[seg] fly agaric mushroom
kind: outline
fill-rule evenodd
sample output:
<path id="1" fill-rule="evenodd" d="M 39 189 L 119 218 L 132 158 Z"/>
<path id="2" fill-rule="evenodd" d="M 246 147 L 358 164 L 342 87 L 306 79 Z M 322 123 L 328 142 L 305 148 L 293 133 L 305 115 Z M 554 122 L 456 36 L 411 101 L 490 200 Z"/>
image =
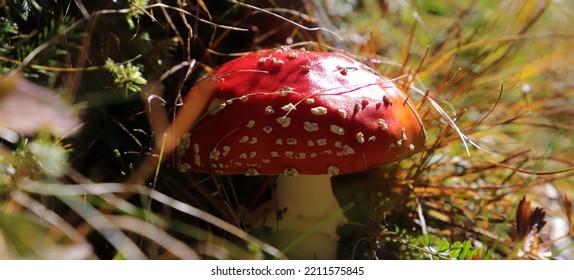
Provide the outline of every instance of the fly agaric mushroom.
<path id="1" fill-rule="evenodd" d="M 278 246 L 285 246 L 313 227 L 315 231 L 304 241 L 287 253 L 291 258 L 318 259 L 336 258 L 336 227 L 346 220 L 332 191 L 330 176 L 353 173 L 402 159 L 422 149 L 425 141 L 424 128 L 413 106 L 404 94 L 389 80 L 382 77 L 366 66 L 342 54 L 316 52 L 280 48 L 252 53 L 224 64 L 199 83 L 186 98 L 182 110 L 172 126 L 182 136 L 176 149 L 175 156 L 179 170 L 214 174 L 277 175 L 275 196 L 277 211 L 267 216 L 263 223 L 276 230 Z M 199 113 L 193 111 L 207 103 L 198 122 Z M 192 111 L 185 106 L 196 106 Z"/>

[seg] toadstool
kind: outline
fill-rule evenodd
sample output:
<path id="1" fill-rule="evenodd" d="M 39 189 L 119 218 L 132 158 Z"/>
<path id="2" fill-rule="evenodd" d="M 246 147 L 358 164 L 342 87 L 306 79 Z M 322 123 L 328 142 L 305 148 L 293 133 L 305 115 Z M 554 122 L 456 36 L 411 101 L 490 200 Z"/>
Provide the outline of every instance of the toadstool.
<path id="1" fill-rule="evenodd" d="M 280 48 L 255 52 L 228 62 L 205 77 L 184 100 L 184 104 L 171 129 L 178 130 L 172 135 L 182 135 L 175 150 L 175 157 L 179 170 L 184 171 L 219 174 L 277 175 L 275 196 L 277 212 L 271 212 L 262 223 L 277 231 L 277 247 L 286 246 L 307 231 L 315 230 L 307 239 L 287 253 L 288 257 L 304 259 L 321 259 L 336 258 L 336 227 L 346 220 L 331 188 L 330 177 L 339 174 L 355 173 L 388 163 L 400 160 L 421 150 L 425 142 L 424 128 L 411 102 L 390 80 L 382 77 L 365 65 L 342 54 Z M 205 104 L 204 112 L 196 111 Z"/>

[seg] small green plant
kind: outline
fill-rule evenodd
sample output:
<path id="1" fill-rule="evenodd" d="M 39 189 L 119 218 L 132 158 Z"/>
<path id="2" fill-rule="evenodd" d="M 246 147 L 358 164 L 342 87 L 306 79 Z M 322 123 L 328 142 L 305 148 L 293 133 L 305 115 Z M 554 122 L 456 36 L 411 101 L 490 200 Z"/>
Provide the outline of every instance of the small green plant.
<path id="1" fill-rule="evenodd" d="M 123 89 L 126 97 L 132 94 L 141 92 L 141 86 L 146 84 L 147 80 L 143 76 L 141 66 L 134 66 L 131 62 L 123 63 L 117 63 L 110 58 L 108 58 L 104 66 L 104 67 L 109 73 L 113 75 L 114 79 L 114 84 L 121 89 Z"/>
<path id="2" fill-rule="evenodd" d="M 146 12 L 144 8 L 145 6 L 149 5 L 149 0 L 131 0 L 133 1 L 129 1 L 131 6 L 130 11 L 126 16 L 128 24 L 131 29 L 134 29 L 136 26 L 136 22 L 135 24 L 134 20 L 139 20 L 140 16 L 145 14 Z"/>
<path id="3" fill-rule="evenodd" d="M 474 248 L 471 241 L 467 240 L 450 242 L 443 237 L 434 235 L 424 234 L 417 236 L 407 233 L 406 230 L 395 227 L 394 233 L 399 237 L 392 239 L 405 245 L 410 249 L 404 251 L 411 251 L 416 259 L 427 259 L 450 260 L 470 260 L 476 258 L 479 254 L 479 250 Z"/>
<path id="4" fill-rule="evenodd" d="M 11 37 L 18 34 L 18 27 L 15 23 L 4 17 L 0 17 L 0 28 L 3 32 L 0 33 L 0 56 L 4 56 L 8 55 L 13 48 L 11 44 Z M 1 73 L 5 71 L 0 72 Z"/>
<path id="5" fill-rule="evenodd" d="M 440 259 L 451 259 L 468 260 L 472 259 L 477 255 L 478 251 L 474 248 L 469 240 L 464 240 L 463 242 L 457 241 L 451 243 L 443 238 L 439 239 L 437 238 L 433 238 L 431 243 L 431 238 L 427 235 L 423 235 L 421 241 L 411 239 L 409 242 L 410 245 L 417 247 L 421 250 L 421 253 L 425 253 L 431 255 Z"/>

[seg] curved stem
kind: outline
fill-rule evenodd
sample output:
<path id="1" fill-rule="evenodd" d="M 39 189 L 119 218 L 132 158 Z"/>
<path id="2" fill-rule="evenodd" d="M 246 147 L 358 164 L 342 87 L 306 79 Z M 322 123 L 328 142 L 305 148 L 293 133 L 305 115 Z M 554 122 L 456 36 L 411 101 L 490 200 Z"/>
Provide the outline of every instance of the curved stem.
<path id="1" fill-rule="evenodd" d="M 210 78 L 206 78 L 193 87 L 186 98 L 186 102 L 177 113 L 176 117 L 170 125 L 165 130 L 160 138 L 164 141 L 156 141 L 153 153 L 157 155 L 163 155 L 160 159 L 154 156 L 150 156 L 145 159 L 127 181 L 129 183 L 140 183 L 148 178 L 154 171 L 159 163 L 168 158 L 169 158 L 176 148 L 182 136 L 189 131 L 207 107 L 208 103 L 212 96 L 213 90 Z"/>
<path id="2" fill-rule="evenodd" d="M 293 177 L 281 175 L 277 178 L 277 187 L 275 193 L 277 211 L 269 215 L 264 223 L 275 231 L 274 241 L 279 249 L 285 248 L 289 251 L 284 252 L 289 258 L 300 259 L 337 259 L 337 245 L 338 237 L 336 231 L 337 227 L 347 221 L 336 198 L 333 193 L 330 176 L 326 175 L 301 175 Z"/>

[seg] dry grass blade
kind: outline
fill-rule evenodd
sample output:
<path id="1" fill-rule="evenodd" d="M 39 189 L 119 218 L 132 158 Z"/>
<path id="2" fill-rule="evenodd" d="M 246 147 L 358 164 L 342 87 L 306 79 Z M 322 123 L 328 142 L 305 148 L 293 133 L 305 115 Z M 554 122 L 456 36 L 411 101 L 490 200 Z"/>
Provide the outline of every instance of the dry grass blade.
<path id="1" fill-rule="evenodd" d="M 164 230 L 148 222 L 126 215 L 116 216 L 108 215 L 107 218 L 118 228 L 134 232 L 155 242 L 166 249 L 169 253 L 178 258 L 189 260 L 200 259 L 200 256 L 185 243 L 176 239 L 171 236 Z"/>
<path id="2" fill-rule="evenodd" d="M 516 212 L 516 222 L 517 240 L 523 240 L 530 231 L 530 222 L 531 216 L 530 201 L 525 198 L 522 198 L 519 203 Z"/>
<path id="3" fill-rule="evenodd" d="M 146 256 L 132 240 L 116 227 L 114 223 L 99 210 L 91 205 L 85 203 L 81 197 L 62 196 L 58 196 L 61 201 L 62 201 L 77 213 L 96 230 L 102 234 L 118 251 L 122 256 L 128 259 L 147 259 Z"/>
<path id="4" fill-rule="evenodd" d="M 548 171 L 528 170 L 518 168 L 505 164 L 493 162 L 484 162 L 504 168 L 512 170 L 518 172 L 526 174 L 535 175 L 551 175 L 568 172 L 574 170 L 574 167 L 571 167 L 555 171 Z"/>
<path id="5" fill-rule="evenodd" d="M 22 206 L 28 209 L 33 213 L 44 220 L 51 225 L 61 231 L 65 234 L 72 240 L 76 243 L 87 248 L 90 248 L 87 252 L 91 252 L 91 248 L 91 247 L 83 235 L 78 232 L 73 226 L 68 223 L 61 217 L 23 192 L 15 191 L 10 194 L 10 198 Z M 87 258 L 88 254 L 80 257 L 81 258 Z"/>
<path id="6" fill-rule="evenodd" d="M 206 5 L 203 0 L 197 0 L 198 3 L 202 9 L 204 11 L 208 14 L 211 19 L 211 14 L 210 16 L 209 11 Z"/>
<path id="7" fill-rule="evenodd" d="M 326 28 L 318 27 L 308 27 L 300 24 L 284 17 L 267 10 L 259 7 L 241 2 L 234 0 L 227 0 L 228 2 L 244 7 L 257 11 L 268 14 L 275 17 L 279 18 L 299 28 L 309 31 L 324 31 L 336 37 L 339 41 L 344 41 L 337 33 L 333 31 Z"/>
<path id="8" fill-rule="evenodd" d="M 572 203 L 565 194 L 563 198 L 564 211 L 567 218 L 568 224 L 568 226 L 572 229 L 570 230 L 574 229 L 574 224 L 572 223 L 573 213 Z"/>
<path id="9" fill-rule="evenodd" d="M 424 92 L 420 90 L 415 87 L 411 87 L 414 91 L 418 93 L 431 103 L 432 106 L 449 125 L 459 136 L 462 141 L 467 154 L 470 158 L 470 151 L 468 145 L 469 144 L 483 151 L 483 149 L 467 137 L 460 129 L 455 122 L 446 112 L 434 99 L 430 97 Z"/>
<path id="10" fill-rule="evenodd" d="M 171 9 L 192 17 L 203 23 L 205 23 L 214 26 L 218 28 L 226 29 L 236 31 L 248 31 L 248 29 L 231 26 L 223 25 L 211 22 L 211 21 L 198 17 L 195 15 L 183 9 L 161 3 L 156 3 L 143 7 L 146 9 L 151 8 L 155 8 L 157 7 L 167 9 Z M 124 9 L 122 10 L 108 10 L 108 12 L 113 12 L 126 13 L 130 11 L 130 9 Z"/>
<path id="11" fill-rule="evenodd" d="M 69 196 L 73 197 L 91 195 L 99 196 L 114 209 L 130 215 L 134 217 L 145 217 L 146 221 L 157 226 L 164 227 L 167 225 L 166 221 L 161 217 L 150 211 L 145 211 L 133 204 L 115 195 L 115 193 L 123 193 L 130 192 L 128 185 L 117 183 L 103 183 L 97 184 L 90 182 L 83 184 L 79 184 L 62 186 L 61 184 L 54 184 L 32 181 L 25 181 L 21 183 L 20 190 L 32 193 L 50 196 Z"/>
<path id="12" fill-rule="evenodd" d="M 82 210 L 71 206 L 81 207 L 77 203 L 80 196 L 85 195 L 97 195 L 103 198 L 114 193 L 137 193 L 141 195 L 145 195 L 165 205 L 211 224 L 250 243 L 255 245 L 271 255 L 275 258 L 280 259 L 285 259 L 285 257 L 280 251 L 269 245 L 253 237 L 246 232 L 227 222 L 211 214 L 201 210 L 183 202 L 170 197 L 159 192 L 142 186 L 136 185 L 116 183 L 86 184 L 65 185 L 29 182 L 26 184 L 22 184 L 21 188 L 28 192 L 46 195 L 53 195 L 57 196 L 77 211 Z M 95 228 L 109 229 L 114 228 L 112 221 L 94 208 L 88 205 L 82 216 Z M 114 232 L 120 235 L 109 234 L 105 236 L 117 241 L 126 237 L 116 229 Z M 131 245 L 127 249 L 134 249 Z M 115 202 L 114 205 L 122 205 Z M 131 240 L 123 240 L 128 241 L 132 244 Z M 132 253 L 137 257 L 137 253 Z"/>
<path id="13" fill-rule="evenodd" d="M 120 183 L 97 183 L 75 184 L 64 185 L 53 183 L 47 183 L 32 181 L 25 181 L 20 184 L 20 189 L 27 192 L 43 195 L 56 196 L 73 196 L 96 195 L 103 195 L 113 193 L 118 193 L 127 192 L 131 189 Z"/>
<path id="14" fill-rule="evenodd" d="M 164 204 L 180 211 L 208 222 L 240 238 L 257 246 L 277 259 L 284 259 L 286 258 L 279 250 L 253 237 L 246 232 L 232 225 L 225 221 L 206 212 L 191 206 L 190 205 L 174 199 L 156 191 L 147 189 L 139 190 L 145 193 L 149 192 L 150 197 Z"/>

